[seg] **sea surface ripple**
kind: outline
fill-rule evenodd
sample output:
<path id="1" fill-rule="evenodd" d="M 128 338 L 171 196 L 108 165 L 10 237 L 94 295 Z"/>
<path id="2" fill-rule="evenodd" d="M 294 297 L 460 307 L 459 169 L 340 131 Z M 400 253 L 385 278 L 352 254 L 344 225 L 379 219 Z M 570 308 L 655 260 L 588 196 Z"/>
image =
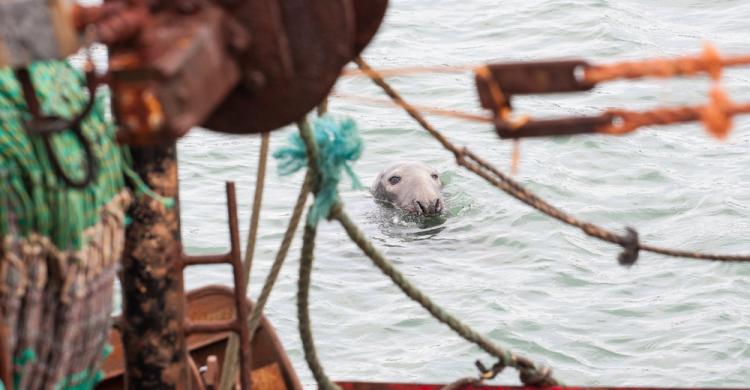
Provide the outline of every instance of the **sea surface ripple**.
<path id="1" fill-rule="evenodd" d="M 406 222 L 376 205 L 366 190 L 352 190 L 347 180 L 340 187 L 347 211 L 391 261 L 439 304 L 495 341 L 554 369 L 556 376 L 567 384 L 598 386 L 745 386 L 750 384 L 750 264 L 723 264 L 670 258 L 644 253 L 631 269 L 616 265 L 618 248 L 590 238 L 527 207 L 455 165 L 451 155 L 400 110 L 333 97 L 330 112 L 357 120 L 367 148 L 354 170 L 366 184 L 389 162 L 408 158 L 436 165 L 445 180 L 450 215 L 436 226 Z M 750 253 L 750 121 L 737 117 L 732 135 L 723 143 L 707 136 L 700 124 L 647 128 L 625 137 L 583 136 L 522 141 L 519 180 L 545 199 L 583 219 L 620 231 L 626 226 L 636 227 L 645 242 L 685 249 L 729 253 Z M 459 1 L 393 0 L 380 33 L 363 56 L 376 67 L 437 66 L 578 56 L 594 62 L 692 54 L 711 41 L 725 54 L 747 53 L 750 2 L 739 0 L 706 1 L 588 0 Z M 408 299 L 360 253 L 337 224 L 323 222 L 318 234 L 310 307 L 318 356 L 334 380 L 446 382 L 475 373 L 474 359 L 490 362 L 489 357 L 451 332 Z M 227 240 L 223 180 L 238 181 L 243 231 L 246 235 L 258 156 L 258 136 L 230 136 L 198 130 L 179 142 L 183 239 L 190 253 L 201 254 L 225 251 Z M 698 104 L 705 101 L 710 84 L 706 78 L 608 83 L 589 93 L 524 97 L 516 101 L 516 111 L 539 116 L 585 114 L 609 107 L 644 109 L 661 105 Z M 256 298 L 285 229 L 303 175 L 280 177 L 270 161 L 250 294 Z M 306 387 L 315 388 L 302 356 L 297 327 L 295 300 L 300 242 L 297 238 L 266 310 Z M 393 83 L 411 102 L 480 113 L 471 74 L 391 77 Z M 429 117 L 450 138 L 507 170 L 512 144 L 499 139 L 489 125 L 436 117 Z M 230 285 L 232 278 L 227 267 L 202 267 L 189 271 L 186 284 L 191 288 L 214 283 Z M 722 81 L 733 100 L 750 101 L 750 71 L 737 69 L 726 71 Z M 384 99 L 379 90 L 362 78 L 339 81 L 337 92 Z M 272 151 L 285 144 L 291 128 L 272 133 Z M 518 383 L 513 369 L 499 377 L 501 383 Z"/>

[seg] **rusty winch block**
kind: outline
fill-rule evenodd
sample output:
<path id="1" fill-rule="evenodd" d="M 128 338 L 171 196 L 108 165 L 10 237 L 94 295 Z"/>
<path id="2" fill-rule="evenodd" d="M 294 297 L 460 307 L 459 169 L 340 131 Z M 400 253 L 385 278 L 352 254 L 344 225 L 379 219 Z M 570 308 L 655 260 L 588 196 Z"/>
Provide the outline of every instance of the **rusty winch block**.
<path id="1" fill-rule="evenodd" d="M 0 65 L 21 69 L 34 61 L 64 58 L 80 47 L 96 42 L 104 43 L 109 49 L 108 73 L 96 81 L 108 83 L 111 89 L 113 108 L 119 127 L 118 140 L 134 145 L 153 144 L 179 138 L 195 125 L 230 133 L 254 133 L 270 131 L 300 119 L 322 101 L 331 89 L 344 65 L 353 59 L 371 40 L 382 21 L 388 0 L 105 0 L 101 6 L 87 7 L 78 5 L 72 0 L 15 0 L 0 3 Z"/>
<path id="2" fill-rule="evenodd" d="M 203 126 L 212 130 L 233 133 L 254 133 L 270 131 L 298 120 L 323 100 L 334 84 L 343 66 L 355 57 L 373 37 L 383 18 L 388 0 L 308 0 L 159 1 L 111 0 L 96 8 L 78 8 L 76 23 L 80 30 L 90 32 L 110 49 L 108 80 L 113 93 L 113 106 L 120 128 L 119 139 L 126 143 L 140 145 L 174 139 L 183 135 L 193 126 Z"/>

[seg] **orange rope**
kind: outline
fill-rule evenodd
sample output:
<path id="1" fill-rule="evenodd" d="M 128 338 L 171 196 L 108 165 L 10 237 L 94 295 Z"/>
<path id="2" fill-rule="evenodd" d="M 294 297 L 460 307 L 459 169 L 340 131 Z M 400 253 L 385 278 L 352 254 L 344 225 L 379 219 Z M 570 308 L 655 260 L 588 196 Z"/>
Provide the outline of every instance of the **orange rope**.
<path id="1" fill-rule="evenodd" d="M 750 55 L 727 57 L 722 57 L 713 45 L 705 44 L 702 54 L 671 59 L 656 59 L 589 66 L 585 67 L 582 81 L 594 84 L 619 79 L 634 79 L 646 77 L 659 77 L 663 78 L 704 73 L 708 74 L 715 82 L 710 93 L 710 101 L 707 105 L 657 109 L 639 112 L 620 109 L 613 109 L 606 111 L 613 119 L 612 124 L 601 127 L 598 132 L 616 135 L 626 134 L 644 126 L 663 125 L 699 120 L 703 122 L 707 132 L 716 138 L 725 139 L 728 135 L 732 125 L 732 117 L 737 114 L 750 112 L 750 104 L 734 105 L 721 88 L 719 82 L 724 67 L 744 65 L 750 65 Z M 464 65 L 452 65 L 450 66 L 410 67 L 394 68 L 378 71 L 365 67 L 343 71 L 341 76 L 365 76 L 375 77 L 429 73 L 459 73 L 473 70 L 477 76 L 483 78 L 487 83 L 493 102 L 497 108 L 496 117 L 509 123 L 512 129 L 525 125 L 529 120 L 528 115 L 514 118 L 506 97 L 487 65 L 476 66 Z M 492 118 L 480 115 L 433 107 L 421 106 L 419 110 L 439 115 L 483 122 L 493 122 Z M 512 171 L 516 173 L 520 154 L 519 142 L 515 139 L 512 156 Z M 393 104 L 373 99 L 339 94 L 338 97 L 367 101 L 380 105 Z M 396 105 L 407 108 L 402 101 L 395 100 Z"/>
<path id="2" fill-rule="evenodd" d="M 413 105 L 413 107 L 421 111 L 437 115 L 462 119 L 486 123 L 494 123 L 493 118 L 490 116 L 440 108 L 436 107 Z M 333 97 L 351 100 L 355 100 L 388 107 L 396 107 L 403 108 L 403 107 L 391 100 L 372 98 L 344 93 L 337 92 L 330 95 Z"/>
<path id="3" fill-rule="evenodd" d="M 709 73 L 713 79 L 718 79 L 722 68 L 743 65 L 750 65 L 750 55 L 726 57 L 722 58 L 714 46 L 706 44 L 701 55 L 681 57 L 670 59 L 657 59 L 588 66 L 584 71 L 584 81 L 591 83 L 596 83 L 618 79 L 630 79 L 646 77 L 672 77 L 682 75 L 691 75 L 701 73 Z M 457 64 L 459 65 L 433 66 L 416 66 L 398 67 L 379 70 L 378 74 L 382 77 L 433 73 L 452 74 L 472 71 L 483 72 L 484 65 Z M 359 69 L 346 69 L 341 72 L 340 77 L 348 77 L 369 76 L 373 75 L 371 71 Z"/>
<path id="4" fill-rule="evenodd" d="M 658 59 L 618 63 L 592 66 L 585 68 L 584 81 L 594 84 L 605 81 L 609 81 L 617 79 L 632 79 L 646 77 L 658 77 L 665 78 L 684 75 L 692 75 L 702 73 L 708 73 L 714 80 L 718 80 L 721 74 L 722 68 L 730 66 L 750 65 L 750 55 L 721 58 L 716 48 L 706 43 L 702 54 L 695 56 L 690 56 L 671 59 Z"/>
<path id="5" fill-rule="evenodd" d="M 618 109 L 613 109 L 606 112 L 614 117 L 612 125 L 602 127 L 599 131 L 606 134 L 621 135 L 631 132 L 643 126 L 672 124 L 699 120 L 703 122 L 707 132 L 717 138 L 722 139 L 726 138 L 731 127 L 733 115 L 750 113 L 750 103 L 740 104 L 733 104 L 719 87 L 714 87 L 710 93 L 711 99 L 709 104 L 702 106 L 689 106 L 674 108 L 661 108 L 648 111 L 636 112 Z"/>

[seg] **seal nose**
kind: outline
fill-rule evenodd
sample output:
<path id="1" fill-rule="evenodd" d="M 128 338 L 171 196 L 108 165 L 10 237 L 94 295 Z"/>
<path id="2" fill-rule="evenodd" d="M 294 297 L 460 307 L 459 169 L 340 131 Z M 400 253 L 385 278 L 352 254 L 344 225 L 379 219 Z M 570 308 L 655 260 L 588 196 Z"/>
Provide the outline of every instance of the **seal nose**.
<path id="1" fill-rule="evenodd" d="M 439 198 L 435 201 L 434 208 L 434 212 L 439 214 L 440 213 L 443 211 L 443 205 L 440 198 Z"/>
<path id="2" fill-rule="evenodd" d="M 415 201 L 418 207 L 417 213 L 422 215 L 426 215 L 430 213 L 429 212 L 427 208 L 425 207 L 423 203 L 418 200 Z"/>
<path id="3" fill-rule="evenodd" d="M 427 201 L 423 202 L 418 200 L 414 200 L 417 206 L 416 210 L 417 214 L 422 215 L 430 215 L 437 214 L 441 213 L 443 209 L 443 204 L 439 198 L 434 201 L 435 202 Z"/>

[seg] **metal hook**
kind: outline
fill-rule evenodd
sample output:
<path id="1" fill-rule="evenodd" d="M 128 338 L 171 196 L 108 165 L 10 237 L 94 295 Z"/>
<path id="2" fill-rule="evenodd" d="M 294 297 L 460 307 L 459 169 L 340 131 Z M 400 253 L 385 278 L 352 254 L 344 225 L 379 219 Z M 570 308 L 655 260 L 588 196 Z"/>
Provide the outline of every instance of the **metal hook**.
<path id="1" fill-rule="evenodd" d="M 35 93 L 30 73 L 28 68 L 20 68 L 15 71 L 16 76 L 21 84 L 24 98 L 32 115 L 32 120 L 26 123 L 26 131 L 31 136 L 41 136 L 44 142 L 45 148 L 51 162 L 56 175 L 69 187 L 81 189 L 89 185 L 95 179 L 97 168 L 91 144 L 83 134 L 81 126 L 82 121 L 91 111 L 95 102 L 97 79 L 95 73 L 86 71 L 86 85 L 89 95 L 88 100 L 82 111 L 71 120 L 67 120 L 58 116 L 42 116 L 40 105 Z M 84 177 L 79 180 L 73 179 L 64 171 L 63 167 L 53 149 L 51 136 L 67 129 L 71 129 L 83 149 L 85 159 Z M 87 50 L 87 58 L 90 62 L 90 55 Z"/>

